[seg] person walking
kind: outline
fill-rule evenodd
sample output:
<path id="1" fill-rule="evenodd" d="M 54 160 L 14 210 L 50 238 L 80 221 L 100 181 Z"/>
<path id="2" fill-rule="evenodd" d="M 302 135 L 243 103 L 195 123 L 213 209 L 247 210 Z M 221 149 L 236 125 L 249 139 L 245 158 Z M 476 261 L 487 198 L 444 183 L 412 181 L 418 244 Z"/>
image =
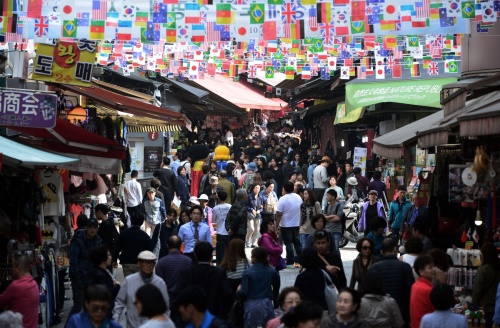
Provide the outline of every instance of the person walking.
<path id="1" fill-rule="evenodd" d="M 299 232 L 300 241 L 303 249 L 305 249 L 307 237 L 315 230 L 311 223 L 311 220 L 315 215 L 323 213 L 322 212 L 320 203 L 316 200 L 315 195 L 312 189 L 308 188 L 304 190 L 304 200 L 300 207 L 300 216 L 301 218 Z"/>
<path id="2" fill-rule="evenodd" d="M 177 218 L 177 212 L 175 209 L 171 208 L 167 213 L 165 221 L 156 225 L 154 232 L 151 238 L 151 248 L 153 252 L 157 256 L 158 260 L 167 255 L 168 252 L 167 247 L 167 242 L 171 235 L 172 236 L 178 227 Z"/>
<path id="3" fill-rule="evenodd" d="M 231 239 L 237 238 L 245 241 L 247 232 L 247 199 L 248 197 L 246 189 L 241 188 L 236 191 L 236 201 L 231 207 L 227 215 L 225 223 L 226 230 L 228 231 L 230 241 Z"/>
<path id="4" fill-rule="evenodd" d="M 189 182 L 187 175 L 187 171 L 185 167 L 181 166 L 180 165 L 177 169 L 178 191 L 178 195 L 180 199 L 181 202 L 185 204 L 189 201 L 190 196 L 189 189 L 190 189 Z"/>
<path id="5" fill-rule="evenodd" d="M 324 209 L 324 215 L 327 222 L 325 229 L 327 232 L 331 234 L 331 241 L 334 247 L 336 253 L 340 256 L 340 241 L 342 237 L 343 227 L 342 219 L 343 215 L 343 203 L 337 201 L 337 193 L 335 189 L 330 189 L 326 194 L 327 204 Z"/>
<path id="6" fill-rule="evenodd" d="M 175 325 L 171 319 L 165 314 L 168 308 L 167 304 L 159 288 L 152 284 L 147 284 L 142 286 L 136 291 L 135 298 L 136 299 L 134 303 L 138 313 L 142 317 L 149 319 L 138 328 L 175 328 Z"/>
<path id="7" fill-rule="evenodd" d="M 145 216 L 145 220 L 144 224 L 145 226 L 144 231 L 150 236 L 154 234 L 155 227 L 166 219 L 166 212 L 165 205 L 156 195 L 156 189 L 149 187 L 147 190 L 147 197 L 142 203 L 142 211 Z"/>
<path id="8" fill-rule="evenodd" d="M 196 262 L 196 258 L 194 255 L 194 249 L 197 242 L 205 241 L 212 244 L 212 239 L 210 231 L 209 226 L 201 221 L 203 211 L 200 205 L 196 205 L 191 208 L 190 216 L 192 220 L 185 224 L 180 227 L 178 235 L 180 239 L 184 242 L 185 247 L 184 250 L 184 254 L 189 257 Z"/>
<path id="9" fill-rule="evenodd" d="M 397 244 L 402 234 L 401 227 L 403 223 L 404 216 L 406 212 L 411 205 L 411 202 L 406 198 L 406 194 L 407 190 L 404 186 L 400 185 L 398 188 L 398 198 L 391 202 L 389 208 L 388 221 L 391 228 L 391 234 Z"/>
<path id="10" fill-rule="evenodd" d="M 226 202 L 228 196 L 226 192 L 223 190 L 218 192 L 218 199 L 219 204 L 213 208 L 212 214 L 212 218 L 213 222 L 216 226 L 216 257 L 217 265 L 220 265 L 224 256 L 229 243 L 229 235 L 226 229 L 225 222 L 230 209 L 231 205 Z"/>
<path id="11" fill-rule="evenodd" d="M 219 173 L 219 187 L 221 187 L 227 194 L 227 198 L 226 203 L 231 204 L 233 204 L 235 200 L 235 187 L 232 182 L 228 180 L 228 172 L 225 170 L 220 170 Z"/>
<path id="12" fill-rule="evenodd" d="M 326 196 L 326 192 L 327 194 L 328 190 L 333 189 L 337 192 L 337 201 L 343 201 L 344 199 L 343 189 L 338 186 L 337 185 L 337 180 L 335 176 L 331 176 L 329 179 L 330 187 L 326 189 L 321 202 L 321 208 L 325 208 L 325 207 L 327 203 Z"/>
<path id="13" fill-rule="evenodd" d="M 358 255 L 353 262 L 352 272 L 349 287 L 354 288 L 362 295 L 364 294 L 364 284 L 365 278 L 368 272 L 372 265 L 378 261 L 377 257 L 373 256 L 372 251 L 373 253 L 374 242 L 370 239 L 365 237 L 358 240 L 356 244 L 356 250 L 358 251 Z"/>
<path id="14" fill-rule="evenodd" d="M 162 167 L 158 170 L 153 173 L 153 176 L 157 178 L 161 181 L 160 191 L 162 192 L 165 199 L 165 208 L 166 210 L 170 209 L 171 203 L 176 194 L 179 198 L 178 184 L 176 174 L 170 168 L 170 158 L 164 156 L 163 160 Z"/>
<path id="15" fill-rule="evenodd" d="M 132 170 L 131 175 L 131 179 L 125 183 L 124 187 L 125 189 L 125 195 L 127 210 L 129 215 L 131 216 L 140 210 L 142 197 L 142 189 L 141 184 L 137 181 L 138 175 L 138 170 Z"/>
<path id="16" fill-rule="evenodd" d="M 284 184 L 283 190 L 285 195 L 280 198 L 277 204 L 276 223 L 278 227 L 278 233 L 282 236 L 286 249 L 286 263 L 290 268 L 294 268 L 294 263 L 299 261 L 294 261 L 294 249 L 299 260 L 302 248 L 299 237 L 300 215 L 300 206 L 303 202 L 300 196 L 293 192 L 294 186 L 290 181 Z"/>
<path id="17" fill-rule="evenodd" d="M 331 163 L 331 159 L 327 156 L 323 156 L 321 160 L 319 165 L 313 170 L 313 179 L 314 189 L 315 195 L 318 200 L 323 198 L 323 194 L 328 186 L 329 176 L 328 178 L 327 168 Z"/>
<path id="18" fill-rule="evenodd" d="M 419 278 L 417 280 L 412 286 L 411 290 L 410 305 L 410 311 L 411 327 L 420 327 L 420 323 L 423 316 L 434 311 L 434 307 L 430 300 L 430 296 L 433 286 L 431 282 L 434 274 L 434 265 L 432 257 L 428 255 L 421 255 L 414 261 L 414 269 Z"/>
<path id="19" fill-rule="evenodd" d="M 277 202 L 278 202 L 278 196 L 274 190 L 276 185 L 273 180 L 268 180 L 265 182 L 264 189 L 260 192 L 259 197 L 260 197 L 262 206 L 263 206 L 262 210 L 261 215 L 263 219 L 267 217 L 271 218 L 274 220 L 275 218 Z"/>
<path id="20" fill-rule="evenodd" d="M 450 309 L 454 307 L 456 303 L 452 286 L 445 284 L 438 284 L 432 288 L 430 295 L 430 300 L 435 309 L 434 313 L 427 314 L 422 317 L 420 328 L 439 328 L 444 327 L 465 328 L 469 327 L 467 319 L 464 315 L 453 313 Z"/>
<path id="21" fill-rule="evenodd" d="M 244 271 L 249 268 L 250 264 L 247 258 L 245 251 L 245 244 L 242 240 L 238 239 L 233 239 L 229 244 L 227 251 L 220 265 L 220 267 L 226 271 L 227 279 L 232 298 L 230 299 L 234 301 L 236 294 L 237 288 L 241 283 L 241 279 Z"/>
<path id="22" fill-rule="evenodd" d="M 364 203 L 361 207 L 361 216 L 358 225 L 358 232 L 364 232 L 368 233 L 372 230 L 370 225 L 376 217 L 381 217 L 385 219 L 386 217 L 384 206 L 382 203 L 377 201 L 378 193 L 376 190 L 370 190 L 368 194 L 369 201 Z"/>
<path id="23" fill-rule="evenodd" d="M 299 273 L 295 280 L 294 286 L 300 290 L 303 296 L 303 300 L 313 302 L 321 306 L 324 312 L 329 310 L 325 295 L 325 290 L 327 281 L 325 277 L 325 273 L 321 268 L 321 261 L 316 250 L 312 248 L 307 248 L 303 250 L 301 261 L 301 264 L 303 269 L 301 273 Z"/>
<path id="24" fill-rule="evenodd" d="M 248 194 L 247 205 L 247 223 L 246 246 L 247 248 L 252 247 L 252 248 L 256 247 L 255 242 L 256 244 L 258 234 L 259 224 L 261 220 L 261 212 L 263 207 L 259 196 L 260 190 L 260 185 L 254 183 L 250 188 L 251 192 Z"/>

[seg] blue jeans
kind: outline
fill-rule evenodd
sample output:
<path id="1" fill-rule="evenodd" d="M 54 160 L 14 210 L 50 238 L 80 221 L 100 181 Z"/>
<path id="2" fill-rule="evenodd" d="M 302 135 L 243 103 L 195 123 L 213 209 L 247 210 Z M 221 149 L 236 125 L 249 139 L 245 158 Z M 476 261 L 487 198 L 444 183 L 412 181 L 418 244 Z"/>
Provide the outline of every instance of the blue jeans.
<path id="1" fill-rule="evenodd" d="M 333 232 L 331 233 L 332 237 L 333 238 L 331 238 L 334 245 L 335 252 L 340 256 L 340 246 L 339 248 L 340 241 L 342 237 L 342 234 L 339 232 Z"/>
<path id="2" fill-rule="evenodd" d="M 294 249 L 299 260 L 300 258 L 302 249 L 299 237 L 299 227 L 281 227 L 281 232 L 282 238 L 286 248 L 286 265 L 294 264 L 295 260 L 294 255 Z"/>
<path id="3" fill-rule="evenodd" d="M 221 235 L 217 234 L 216 239 L 216 262 L 219 266 L 221 262 L 224 257 L 227 246 L 229 242 L 229 235 Z"/>
<path id="4" fill-rule="evenodd" d="M 308 234 L 300 234 L 299 237 L 300 237 L 300 241 L 302 248 L 303 251 L 306 247 L 306 243 L 307 237 L 310 235 Z"/>

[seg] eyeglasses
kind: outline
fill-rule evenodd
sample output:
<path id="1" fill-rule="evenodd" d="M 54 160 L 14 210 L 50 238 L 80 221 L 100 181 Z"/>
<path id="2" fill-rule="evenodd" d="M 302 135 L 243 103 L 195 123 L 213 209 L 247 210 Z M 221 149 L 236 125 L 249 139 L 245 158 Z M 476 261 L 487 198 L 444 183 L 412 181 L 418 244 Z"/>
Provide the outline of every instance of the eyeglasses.
<path id="1" fill-rule="evenodd" d="M 107 312 L 109 308 L 109 306 L 107 305 L 92 305 L 91 307 L 91 311 L 94 312 Z"/>
<path id="2" fill-rule="evenodd" d="M 361 248 L 364 250 L 372 250 L 372 247 L 370 246 L 362 246 Z"/>

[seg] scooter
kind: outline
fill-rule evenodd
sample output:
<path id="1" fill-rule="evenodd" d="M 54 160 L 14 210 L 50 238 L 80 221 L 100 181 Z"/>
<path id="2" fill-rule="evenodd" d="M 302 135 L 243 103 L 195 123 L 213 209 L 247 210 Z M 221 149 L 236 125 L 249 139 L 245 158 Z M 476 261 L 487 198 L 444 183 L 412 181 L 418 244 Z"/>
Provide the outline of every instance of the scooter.
<path id="1" fill-rule="evenodd" d="M 358 240 L 363 237 L 363 234 L 357 231 L 358 224 L 358 220 L 360 215 L 360 207 L 355 203 L 347 203 L 344 207 L 344 215 L 346 216 L 345 229 L 342 237 L 339 243 L 339 247 L 342 248 L 346 246 L 350 242 L 357 243 Z"/>

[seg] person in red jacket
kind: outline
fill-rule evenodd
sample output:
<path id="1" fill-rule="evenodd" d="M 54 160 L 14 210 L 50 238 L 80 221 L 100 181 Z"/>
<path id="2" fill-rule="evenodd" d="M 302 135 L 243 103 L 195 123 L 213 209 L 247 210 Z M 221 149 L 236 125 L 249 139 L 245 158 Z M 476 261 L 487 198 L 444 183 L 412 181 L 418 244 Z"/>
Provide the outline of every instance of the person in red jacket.
<path id="1" fill-rule="evenodd" d="M 411 327 L 420 327 L 420 323 L 422 318 L 425 314 L 432 313 L 435 309 L 430 299 L 430 294 L 432 290 L 433 286 L 431 282 L 434 274 L 434 267 L 433 258 L 427 254 L 417 257 L 414 263 L 414 269 L 418 276 L 418 280 L 412 285 L 410 300 L 410 311 Z"/>
<path id="2" fill-rule="evenodd" d="M 14 280 L 0 296 L 0 308 L 4 309 L 7 307 L 10 311 L 22 314 L 23 318 L 23 327 L 28 328 L 38 328 L 38 317 L 39 289 L 37 283 L 30 274 L 30 261 L 26 254 L 15 255 L 12 264 L 12 275 Z"/>

